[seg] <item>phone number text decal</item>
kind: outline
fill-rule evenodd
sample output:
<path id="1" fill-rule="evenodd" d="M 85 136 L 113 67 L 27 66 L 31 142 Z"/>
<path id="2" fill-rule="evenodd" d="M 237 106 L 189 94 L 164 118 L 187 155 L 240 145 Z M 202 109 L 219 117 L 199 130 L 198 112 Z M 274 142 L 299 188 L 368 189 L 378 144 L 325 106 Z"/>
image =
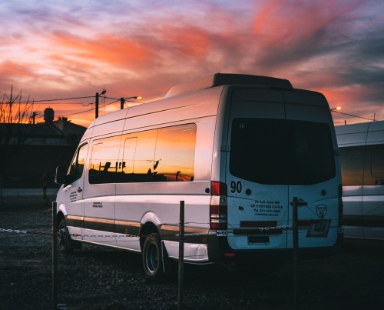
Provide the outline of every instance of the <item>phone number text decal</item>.
<path id="1" fill-rule="evenodd" d="M 282 204 L 278 201 L 260 200 L 256 200 L 254 204 L 250 204 L 257 216 L 278 216 L 281 212 L 283 208 Z"/>

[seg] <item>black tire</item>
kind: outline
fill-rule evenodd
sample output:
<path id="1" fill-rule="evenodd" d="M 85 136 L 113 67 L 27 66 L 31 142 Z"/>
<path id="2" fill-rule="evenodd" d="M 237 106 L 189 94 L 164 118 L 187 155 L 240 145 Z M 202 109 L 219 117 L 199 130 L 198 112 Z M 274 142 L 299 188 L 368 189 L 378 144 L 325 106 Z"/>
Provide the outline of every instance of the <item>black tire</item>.
<path id="1" fill-rule="evenodd" d="M 71 247 L 71 239 L 68 233 L 68 231 L 65 219 L 63 217 L 59 222 L 57 234 L 58 240 L 58 245 L 61 252 L 66 253 L 72 253 L 74 249 L 75 248 Z"/>
<path id="2" fill-rule="evenodd" d="M 160 237 L 156 234 L 150 234 L 145 240 L 143 247 L 143 257 L 142 255 L 144 272 L 147 280 L 155 280 L 160 279 L 163 275 L 163 268 L 162 255 Z"/>

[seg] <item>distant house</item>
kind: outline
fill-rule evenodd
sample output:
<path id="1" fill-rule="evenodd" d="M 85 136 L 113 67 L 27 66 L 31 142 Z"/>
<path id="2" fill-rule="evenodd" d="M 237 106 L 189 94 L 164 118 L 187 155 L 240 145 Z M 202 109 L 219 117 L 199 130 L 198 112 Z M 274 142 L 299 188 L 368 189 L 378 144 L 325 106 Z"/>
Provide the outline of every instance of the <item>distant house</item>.
<path id="1" fill-rule="evenodd" d="M 53 175 L 57 166 L 61 165 L 68 166 L 79 142 L 86 129 L 85 127 L 73 123 L 64 117 L 54 120 L 54 110 L 48 107 L 44 112 L 44 122 L 33 124 L 20 124 L 18 132 L 12 133 L 11 139 L 8 147 L 14 148 L 21 136 L 20 132 L 23 133 L 24 144 L 17 152 L 10 162 L 4 180 L 4 187 L 41 187 L 43 174 L 47 174 L 47 180 L 48 186 L 56 186 L 53 182 Z M 1 123 L 0 128 L 3 132 L 12 124 Z"/>

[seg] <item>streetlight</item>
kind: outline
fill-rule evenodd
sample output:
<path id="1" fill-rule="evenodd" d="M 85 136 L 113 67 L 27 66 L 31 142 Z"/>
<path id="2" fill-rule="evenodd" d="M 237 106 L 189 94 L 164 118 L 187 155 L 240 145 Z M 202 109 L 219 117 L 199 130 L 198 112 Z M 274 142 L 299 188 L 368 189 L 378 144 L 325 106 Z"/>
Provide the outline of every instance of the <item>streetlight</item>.
<path id="1" fill-rule="evenodd" d="M 342 112 L 340 112 L 341 108 L 339 105 L 338 107 L 330 109 L 331 112 L 334 112 L 349 116 L 358 118 L 373 121 L 375 122 L 376 121 L 375 114 L 377 113 L 374 113 L 374 118 L 372 119 L 368 118 L 355 115 Z"/>
<path id="2" fill-rule="evenodd" d="M 329 110 L 332 112 L 336 110 L 339 111 L 342 109 L 340 108 L 342 107 L 338 106 Z"/>

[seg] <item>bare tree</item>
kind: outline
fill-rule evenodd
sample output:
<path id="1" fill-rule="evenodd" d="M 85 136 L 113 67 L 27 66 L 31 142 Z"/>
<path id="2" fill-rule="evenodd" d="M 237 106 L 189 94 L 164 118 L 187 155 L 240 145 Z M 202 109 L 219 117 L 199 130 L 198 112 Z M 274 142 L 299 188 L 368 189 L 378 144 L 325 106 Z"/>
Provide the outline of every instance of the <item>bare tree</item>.
<path id="1" fill-rule="evenodd" d="M 12 86 L 9 95 L 5 93 L 0 96 L 0 207 L 3 201 L 2 192 L 5 173 L 7 172 L 10 160 L 20 149 L 24 145 L 25 145 L 33 133 L 33 124 L 36 113 L 34 109 L 34 102 L 29 100 L 22 102 L 22 94 L 21 90 L 16 96 L 13 92 L 13 88 Z"/>

